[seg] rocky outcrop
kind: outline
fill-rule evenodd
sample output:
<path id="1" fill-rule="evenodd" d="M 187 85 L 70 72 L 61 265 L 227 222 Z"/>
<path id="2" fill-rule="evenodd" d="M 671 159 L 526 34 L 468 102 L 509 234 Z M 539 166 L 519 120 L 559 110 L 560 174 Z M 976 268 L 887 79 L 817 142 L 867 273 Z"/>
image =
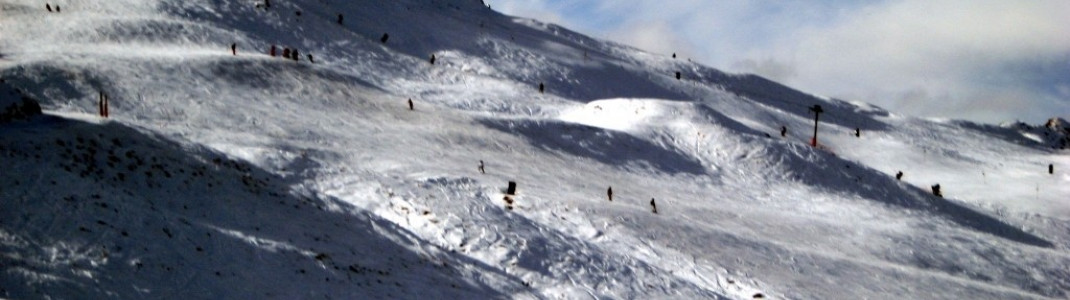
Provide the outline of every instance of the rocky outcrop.
<path id="1" fill-rule="evenodd" d="M 42 115 L 42 110 L 40 104 L 35 100 L 25 95 L 19 90 L 0 80 L 0 124 L 20 120 L 25 120 L 37 115 Z"/>

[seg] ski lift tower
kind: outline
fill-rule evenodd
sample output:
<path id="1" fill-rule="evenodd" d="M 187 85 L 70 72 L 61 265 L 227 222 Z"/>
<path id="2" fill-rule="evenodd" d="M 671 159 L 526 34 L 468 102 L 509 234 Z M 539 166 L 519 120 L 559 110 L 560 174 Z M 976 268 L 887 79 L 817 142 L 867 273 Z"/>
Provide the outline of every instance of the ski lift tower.
<path id="1" fill-rule="evenodd" d="M 812 147 L 816 147 L 817 146 L 817 142 L 818 122 L 820 113 L 823 113 L 823 110 L 820 105 L 813 105 L 815 106 L 809 108 L 809 110 L 815 114 L 815 120 L 814 133 L 811 141 L 811 145 Z"/>

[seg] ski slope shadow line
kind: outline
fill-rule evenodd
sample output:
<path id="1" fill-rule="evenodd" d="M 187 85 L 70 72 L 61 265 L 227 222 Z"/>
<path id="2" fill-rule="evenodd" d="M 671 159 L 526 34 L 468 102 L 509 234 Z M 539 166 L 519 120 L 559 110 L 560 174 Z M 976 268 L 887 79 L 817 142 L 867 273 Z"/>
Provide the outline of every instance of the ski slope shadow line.
<path id="1" fill-rule="evenodd" d="M 1053 243 L 986 214 L 947 199 L 934 196 L 921 188 L 905 184 L 895 180 L 888 175 L 863 165 L 821 152 L 814 162 L 808 162 L 796 156 L 803 146 L 792 145 L 794 158 L 783 159 L 794 162 L 793 170 L 801 170 L 801 182 L 846 194 L 854 194 L 862 198 L 915 210 L 924 211 L 941 216 L 957 224 L 1012 241 L 1045 248 L 1054 248 Z M 845 169 L 838 169 L 842 165 Z"/>
<path id="2" fill-rule="evenodd" d="M 705 167 L 698 161 L 683 153 L 675 152 L 629 134 L 586 125 L 556 121 L 479 119 L 480 123 L 489 128 L 506 133 L 518 135 L 526 139 L 535 146 L 550 151 L 560 151 L 576 156 L 589 158 L 611 166 L 644 165 L 674 175 L 683 173 L 695 175 L 707 174 Z"/>
<path id="3" fill-rule="evenodd" d="M 44 115 L 31 121 L 0 125 L 0 151 L 17 159 L 5 160 L 5 167 L 21 171 L 0 173 L 4 188 L 0 193 L 0 232 L 21 242 L 0 241 L 0 270 L 12 276 L 0 276 L 0 283 L 13 298 L 41 297 L 41 290 L 51 295 L 96 298 L 144 298 L 142 287 L 150 287 L 153 297 L 261 298 L 267 292 L 297 297 L 311 293 L 397 297 L 401 295 L 418 296 L 426 289 L 443 298 L 506 298 L 503 293 L 485 283 L 466 280 L 457 274 L 472 272 L 502 278 L 510 290 L 524 290 L 519 279 L 463 255 L 450 253 L 383 219 L 334 199 L 299 195 L 281 177 L 200 146 L 188 147 L 160 135 L 140 131 L 115 122 L 96 124 Z M 102 263 L 56 263 L 48 254 L 58 246 L 86 244 L 85 251 L 105 258 Z M 271 283 L 290 282 L 306 288 L 299 293 Z M 326 277 L 357 284 L 339 286 L 321 280 Z M 71 269 L 83 269 L 93 276 L 80 276 Z M 58 190 L 46 184 L 50 181 L 66 187 Z M 9 184 L 22 178 L 22 185 Z M 127 172 L 127 163 L 137 172 Z M 118 168 L 107 167 L 118 160 Z"/>

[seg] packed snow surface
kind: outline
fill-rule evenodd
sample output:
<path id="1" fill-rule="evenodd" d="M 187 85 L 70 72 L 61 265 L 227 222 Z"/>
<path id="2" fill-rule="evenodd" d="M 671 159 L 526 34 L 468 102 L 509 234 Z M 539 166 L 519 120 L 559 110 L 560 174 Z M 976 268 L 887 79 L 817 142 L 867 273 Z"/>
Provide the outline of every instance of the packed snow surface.
<path id="1" fill-rule="evenodd" d="M 555 25 L 502 15 L 474 0 L 317 1 L 307 0 L 241 1 L 201 0 L 51 1 L 0 0 L 0 85 L 40 101 L 46 115 L 0 125 L 0 297 L 17 299 L 156 298 L 295 299 L 409 298 L 634 299 L 1066 299 L 1070 291 L 1070 155 L 1048 140 L 1065 139 L 1065 131 L 904 117 L 875 106 L 813 96 L 756 76 L 728 74 L 693 62 L 594 39 Z M 810 147 L 814 105 L 821 105 L 817 147 Z M 109 97 L 109 118 L 99 116 L 101 92 Z M 505 195 L 509 181 L 517 183 L 516 194 Z M 0 104 L 17 102 L 6 91 Z M 280 57 L 296 48 L 297 60 Z M 938 183 L 943 197 L 931 194 Z"/>

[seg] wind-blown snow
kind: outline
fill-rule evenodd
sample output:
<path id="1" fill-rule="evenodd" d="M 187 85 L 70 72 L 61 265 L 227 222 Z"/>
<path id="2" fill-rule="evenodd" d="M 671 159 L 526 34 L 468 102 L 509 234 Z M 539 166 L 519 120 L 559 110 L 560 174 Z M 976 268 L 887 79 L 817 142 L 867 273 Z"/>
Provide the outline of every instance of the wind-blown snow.
<path id="1" fill-rule="evenodd" d="M 1054 143 L 1060 131 L 903 117 L 874 106 L 812 96 L 757 76 L 728 74 L 700 65 L 593 39 L 551 24 L 501 15 L 474 1 L 273 1 L 270 9 L 256 7 L 257 1 L 67 1 L 51 14 L 38 1 L 0 0 L 0 78 L 40 101 L 47 115 L 0 126 L 0 297 L 22 298 L 575 298 L 850 299 L 1066 298 L 1070 289 L 1070 157 Z M 822 106 L 818 149 L 809 146 L 814 104 Z M 96 117 L 98 91 L 110 94 L 111 119 Z M 299 49 L 299 62 L 268 55 L 270 46 Z M 517 195 L 503 195 L 508 181 L 518 182 Z M 940 183 L 944 198 L 932 197 L 929 187 Z"/>

